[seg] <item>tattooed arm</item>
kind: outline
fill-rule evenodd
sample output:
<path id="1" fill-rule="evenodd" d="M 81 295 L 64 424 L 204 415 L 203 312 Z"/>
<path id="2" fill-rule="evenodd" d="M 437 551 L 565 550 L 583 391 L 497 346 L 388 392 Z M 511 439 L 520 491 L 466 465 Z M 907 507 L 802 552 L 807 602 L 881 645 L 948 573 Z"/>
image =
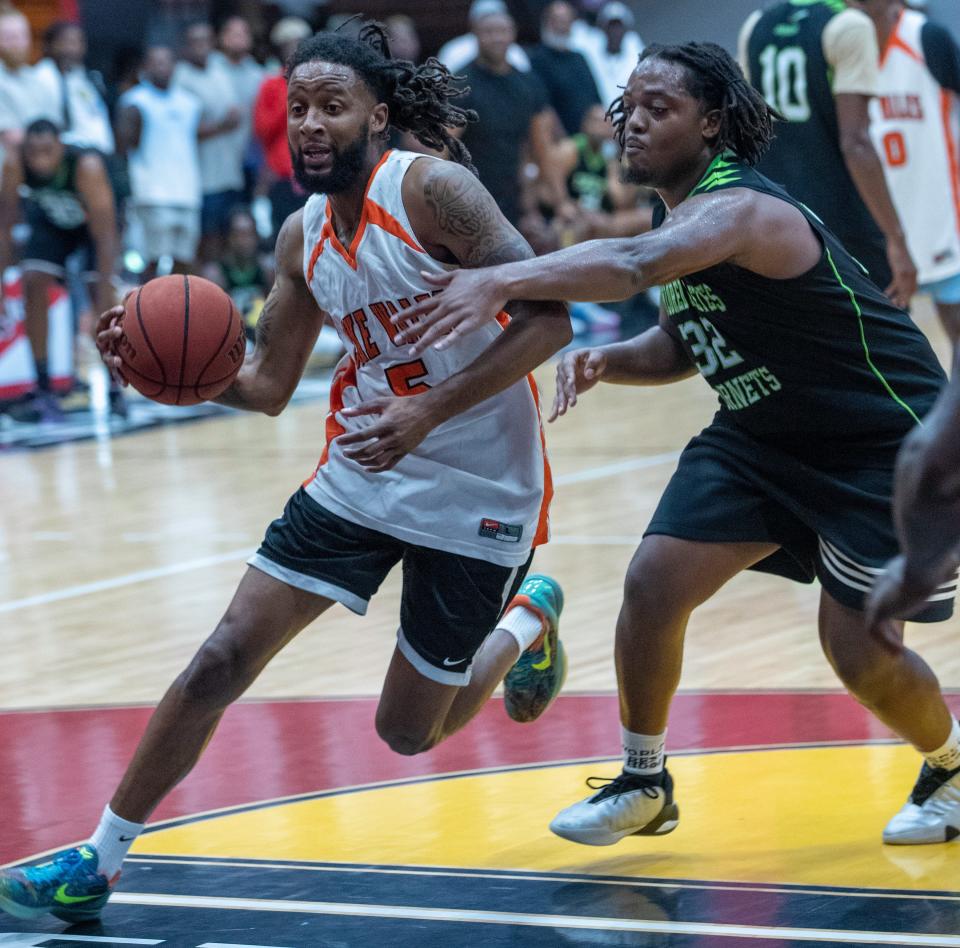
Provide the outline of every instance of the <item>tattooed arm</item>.
<path id="1" fill-rule="evenodd" d="M 568 342 L 572 335 L 565 305 L 557 302 L 523 303 L 506 306 L 512 318 L 502 334 L 472 363 L 462 371 L 413 398 L 377 399 L 345 411 L 344 415 L 376 414 L 379 418 L 359 432 L 339 438 L 345 454 L 374 472 L 390 469 L 436 426 L 513 385 Z M 502 215 L 493 198 L 473 175 L 456 163 L 422 159 L 414 163 L 403 180 L 403 201 L 418 241 L 431 256 L 443 262 L 459 264 L 462 268 L 476 268 L 532 258 L 532 249 Z"/>
<path id="2" fill-rule="evenodd" d="M 257 321 L 255 351 L 245 362 L 235 382 L 214 401 L 237 408 L 277 415 L 283 410 L 296 387 L 326 316 L 318 307 L 306 284 L 303 272 L 303 238 L 302 215 L 301 211 L 290 216 L 279 233 L 276 248 L 276 279 Z"/>

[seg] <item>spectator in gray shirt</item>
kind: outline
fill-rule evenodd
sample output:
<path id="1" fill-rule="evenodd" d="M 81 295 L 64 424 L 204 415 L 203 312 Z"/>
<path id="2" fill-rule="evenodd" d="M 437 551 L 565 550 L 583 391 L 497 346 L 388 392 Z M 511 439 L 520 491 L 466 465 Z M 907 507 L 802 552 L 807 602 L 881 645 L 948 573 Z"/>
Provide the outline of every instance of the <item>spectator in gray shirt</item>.
<path id="1" fill-rule="evenodd" d="M 223 247 L 232 210 L 244 200 L 244 180 L 243 163 L 246 144 L 243 127 L 243 111 L 230 75 L 225 66 L 212 55 L 214 38 L 212 27 L 207 22 L 197 22 L 185 27 L 180 60 L 174 72 L 173 84 L 193 94 L 201 103 L 201 122 L 211 128 L 211 133 L 199 142 L 199 162 L 202 193 L 200 258 L 204 263 L 216 259 Z"/>

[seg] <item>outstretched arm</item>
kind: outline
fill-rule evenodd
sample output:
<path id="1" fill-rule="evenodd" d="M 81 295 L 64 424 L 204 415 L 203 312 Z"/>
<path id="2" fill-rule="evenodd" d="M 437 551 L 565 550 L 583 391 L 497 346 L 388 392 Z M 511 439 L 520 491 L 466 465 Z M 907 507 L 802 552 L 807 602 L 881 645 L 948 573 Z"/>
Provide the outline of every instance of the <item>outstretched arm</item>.
<path id="1" fill-rule="evenodd" d="M 684 200 L 659 229 L 640 236 L 589 241 L 545 256 L 499 266 L 479 272 L 462 271 L 429 280 L 444 291 L 396 315 L 393 322 L 404 325 L 398 341 L 414 343 L 415 354 L 436 343 L 439 350 L 494 317 L 508 299 L 608 301 L 624 299 L 638 292 L 728 260 L 775 279 L 799 276 L 819 259 L 821 247 L 801 212 L 782 200 L 745 189 L 733 189 Z"/>
<path id="2" fill-rule="evenodd" d="M 436 426 L 515 384 L 569 341 L 572 335 L 565 305 L 555 302 L 509 303 L 510 322 L 499 337 L 472 363 L 462 371 L 412 398 L 379 399 L 343 413 L 347 415 L 372 414 L 381 416 L 372 425 L 339 439 L 346 455 L 374 471 L 389 470 Z M 533 258 L 532 249 L 503 216 L 491 195 L 472 174 L 457 164 L 424 159 L 416 162 L 404 179 L 403 198 L 418 241 L 435 259 L 459 263 L 464 269 Z"/>
<path id="3" fill-rule="evenodd" d="M 894 493 L 894 516 L 903 553 L 888 564 L 886 572 L 878 578 L 868 602 L 868 615 L 873 624 L 884 619 L 910 617 L 939 586 L 949 581 L 960 562 L 960 380 L 960 350 L 954 353 L 953 377 L 932 411 L 905 441 L 898 456 Z"/>
<path id="4" fill-rule="evenodd" d="M 575 350 L 565 353 L 557 365 L 555 398 L 548 421 L 554 421 L 577 404 L 577 396 L 593 387 L 600 381 L 618 384 L 645 385 L 661 385 L 684 379 L 696 374 L 697 370 L 689 358 L 664 312 L 661 307 L 659 324 L 629 340 L 600 347 Z"/>

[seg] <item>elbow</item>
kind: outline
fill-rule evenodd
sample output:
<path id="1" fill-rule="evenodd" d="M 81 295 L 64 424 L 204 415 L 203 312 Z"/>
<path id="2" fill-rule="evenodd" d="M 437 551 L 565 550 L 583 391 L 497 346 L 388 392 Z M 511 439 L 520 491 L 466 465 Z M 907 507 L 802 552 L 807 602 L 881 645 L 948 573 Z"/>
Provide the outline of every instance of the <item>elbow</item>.
<path id="1" fill-rule="evenodd" d="M 858 131 L 845 135 L 841 135 L 839 146 L 845 163 L 849 166 L 858 165 L 872 157 L 877 157 L 867 131 Z"/>

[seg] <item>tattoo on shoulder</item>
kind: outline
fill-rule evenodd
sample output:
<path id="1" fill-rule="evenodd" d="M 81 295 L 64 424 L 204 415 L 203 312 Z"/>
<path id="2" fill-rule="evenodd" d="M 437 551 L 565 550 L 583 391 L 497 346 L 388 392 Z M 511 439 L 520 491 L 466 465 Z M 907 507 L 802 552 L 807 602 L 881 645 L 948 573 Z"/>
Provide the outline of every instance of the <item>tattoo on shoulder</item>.
<path id="1" fill-rule="evenodd" d="M 459 244 L 466 241 L 466 249 L 459 255 L 461 264 L 467 267 L 476 268 L 532 257 L 533 253 L 526 241 L 502 216 L 492 197 L 473 176 L 454 174 L 444 168 L 428 175 L 424 182 L 424 196 L 441 232 L 451 237 Z"/>

